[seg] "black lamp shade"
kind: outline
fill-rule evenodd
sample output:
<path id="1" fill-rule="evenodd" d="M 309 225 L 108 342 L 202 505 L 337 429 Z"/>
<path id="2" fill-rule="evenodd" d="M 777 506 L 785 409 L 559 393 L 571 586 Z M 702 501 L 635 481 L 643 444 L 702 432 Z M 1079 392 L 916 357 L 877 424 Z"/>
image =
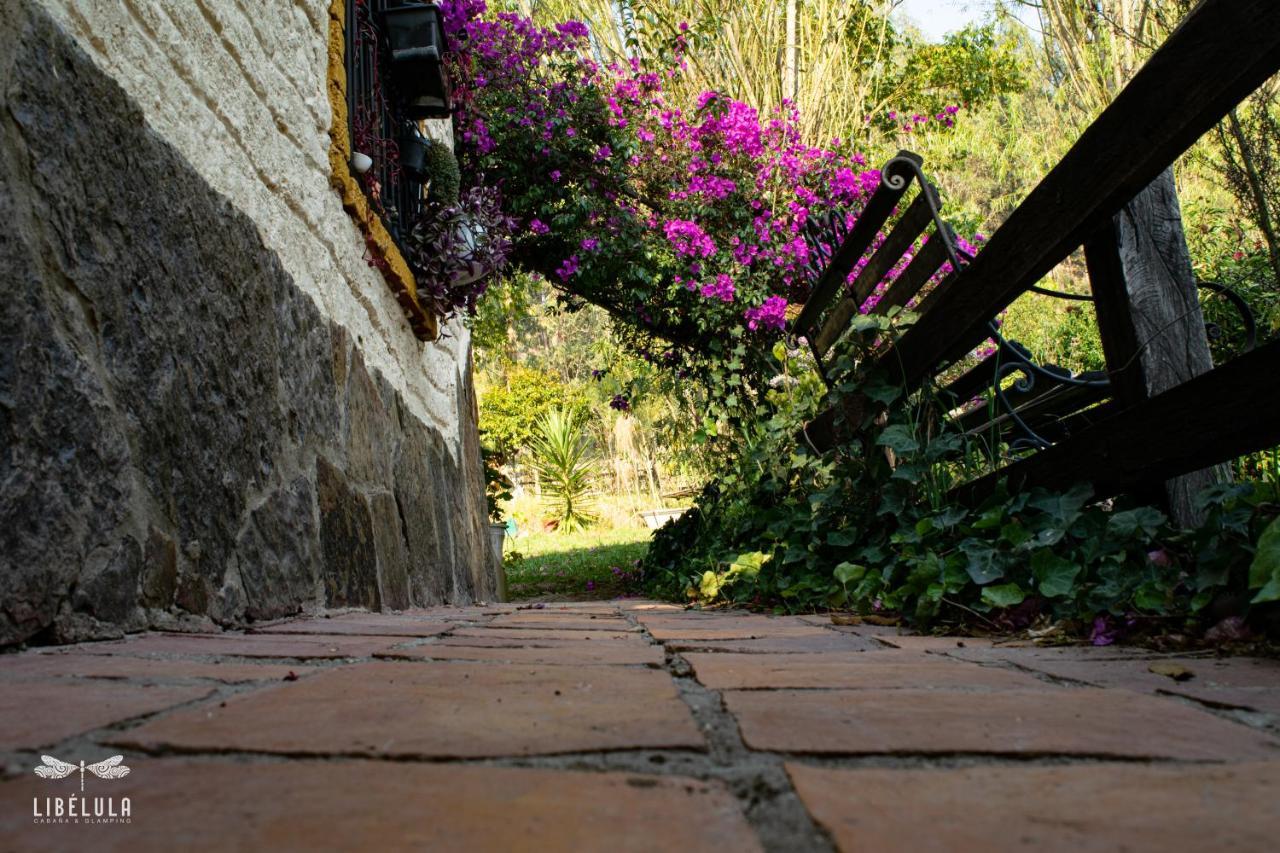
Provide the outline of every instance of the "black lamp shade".
<path id="1" fill-rule="evenodd" d="M 451 91 L 442 61 L 446 48 L 440 9 L 435 5 L 414 2 L 388 8 L 382 14 L 382 23 L 389 51 L 389 68 L 405 117 L 410 119 L 445 118 L 451 115 Z"/>

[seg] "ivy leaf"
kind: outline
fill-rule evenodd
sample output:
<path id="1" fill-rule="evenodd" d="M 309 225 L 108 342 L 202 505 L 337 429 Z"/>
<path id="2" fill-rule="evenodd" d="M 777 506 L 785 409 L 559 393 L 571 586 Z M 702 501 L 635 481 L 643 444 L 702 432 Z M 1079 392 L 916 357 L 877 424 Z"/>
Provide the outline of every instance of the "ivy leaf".
<path id="1" fill-rule="evenodd" d="M 1027 594 L 1015 583 L 1005 584 L 985 587 L 981 593 L 982 600 L 995 607 L 1001 608 L 1015 606 L 1023 601 Z"/>
<path id="2" fill-rule="evenodd" d="M 1129 538 L 1139 533 L 1148 538 L 1155 536 L 1161 526 L 1165 523 L 1166 519 L 1163 513 L 1151 507 L 1139 507 L 1134 509 L 1113 513 L 1108 519 L 1108 531 L 1119 538 Z"/>
<path id="3" fill-rule="evenodd" d="M 1031 570 L 1036 582 L 1036 587 L 1041 595 L 1049 598 L 1067 596 L 1072 592 L 1075 580 L 1081 570 L 1081 566 L 1071 561 L 1057 556 L 1051 550 L 1043 549 L 1034 553 L 1031 560 Z"/>
<path id="4" fill-rule="evenodd" d="M 1063 526 L 1069 526 L 1078 516 L 1080 511 L 1093 495 L 1093 488 L 1086 484 L 1077 484 L 1065 493 L 1053 493 L 1039 495 L 1028 501 L 1029 505 L 1047 513 Z"/>
<path id="5" fill-rule="evenodd" d="M 1249 589 L 1261 588 L 1251 602 L 1258 603 L 1280 600 L 1280 517 L 1272 521 L 1263 532 L 1258 542 L 1257 550 L 1249 570 Z"/>
<path id="6" fill-rule="evenodd" d="M 1016 548 L 1029 540 L 1032 536 L 1022 525 L 1015 521 L 1012 521 L 1002 526 L 1000 535 L 1001 539 Z"/>
<path id="7" fill-rule="evenodd" d="M 850 545 L 855 544 L 858 538 L 856 533 L 844 530 L 835 530 L 827 534 L 827 544 L 838 547 L 846 547 Z"/>
<path id="8" fill-rule="evenodd" d="M 882 432 L 877 440 L 877 445 L 890 447 L 896 454 L 904 454 L 914 452 L 919 449 L 919 444 L 913 436 L 906 425 L 895 424 L 888 427 Z"/>
<path id="9" fill-rule="evenodd" d="M 1162 613 L 1166 612 L 1169 598 L 1169 591 L 1156 583 L 1150 582 L 1138 588 L 1135 592 L 1133 600 L 1134 605 L 1141 610 Z"/>
<path id="10" fill-rule="evenodd" d="M 843 585 L 861 580 L 866 572 L 866 567 L 861 565 L 854 564 L 846 562 L 842 562 L 836 566 L 833 572 L 835 579 Z"/>
<path id="11" fill-rule="evenodd" d="M 862 393 L 870 399 L 881 404 L 887 405 L 899 397 L 902 392 L 901 387 L 890 383 L 882 377 L 877 375 L 868 380 L 861 389 Z"/>
<path id="12" fill-rule="evenodd" d="M 966 570 L 974 582 L 983 586 L 1004 576 L 1005 571 L 1003 555 L 993 547 L 977 539 L 967 539 L 959 546 L 967 558 Z"/>
<path id="13" fill-rule="evenodd" d="M 708 599 L 712 599 L 719 593 L 721 586 L 721 579 L 715 572 L 708 570 L 702 576 L 700 581 L 699 590 L 702 597 Z"/>
<path id="14" fill-rule="evenodd" d="M 731 563 L 726 577 L 734 577 L 741 574 L 750 577 L 754 577 L 758 575 L 764 563 L 768 561 L 770 556 L 762 552 L 757 551 L 738 554 Z"/>

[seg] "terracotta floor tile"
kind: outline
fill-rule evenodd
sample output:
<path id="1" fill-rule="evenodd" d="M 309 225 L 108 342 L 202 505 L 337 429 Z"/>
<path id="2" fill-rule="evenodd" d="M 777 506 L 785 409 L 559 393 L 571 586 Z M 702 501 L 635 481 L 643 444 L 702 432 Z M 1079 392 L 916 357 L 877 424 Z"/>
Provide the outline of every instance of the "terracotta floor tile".
<path id="1" fill-rule="evenodd" d="M 23 680 L 77 677 L 163 681 L 195 679 L 210 679 L 228 683 L 281 680 L 291 673 L 303 675 L 312 670 L 306 666 L 295 665 L 213 662 L 75 653 L 29 653 L 0 656 L 0 679 L 19 679 Z"/>
<path id="2" fill-rule="evenodd" d="M 189 750 L 231 749 L 277 753 L 457 757 L 547 754 L 594 750 L 672 747 L 702 748 L 703 740 L 668 674 L 654 669 L 611 666 L 580 667 L 451 663 L 374 662 L 334 668 L 295 683 L 270 687 L 226 700 L 226 706 L 173 715 L 123 734 L 118 743 Z"/>
<path id="3" fill-rule="evenodd" d="M 104 850 L 131 853 L 243 850 L 302 851 L 343 850 L 520 851 L 754 851 L 760 848 L 735 799 L 720 785 L 681 777 L 514 768 L 351 761 L 243 763 L 130 758 L 131 775 L 108 783 L 90 780 L 94 794 L 131 798 L 132 823 L 118 826 L 32 825 L 32 798 L 48 795 L 59 784 L 27 776 L 0 785 L 0 839 L 24 851 Z"/>
<path id="4" fill-rule="evenodd" d="M 405 637 L 380 637 L 315 635 L 227 634 L 148 634 L 113 642 L 83 644 L 77 647 L 79 651 L 90 654 L 125 655 L 219 655 L 266 658 L 331 659 L 367 656 L 404 642 Z"/>
<path id="5" fill-rule="evenodd" d="M 889 633 L 876 633 L 876 639 L 895 648 L 916 651 L 945 651 L 988 648 L 992 646 L 992 641 L 986 638 L 925 636 L 919 635 L 904 635 Z M 853 629 L 861 634 L 861 629 Z"/>
<path id="6" fill-rule="evenodd" d="M 966 638 L 966 647 L 940 647 L 934 651 L 965 660 L 977 662 L 994 662 L 1005 661 L 1019 663 L 1034 661 L 1090 661 L 1158 659 L 1167 655 L 1133 647 L 1075 645 L 1069 646 L 1038 646 L 1005 644 L 982 644 L 970 643 Z M 884 638 L 892 642 L 893 638 Z"/>
<path id="7" fill-rule="evenodd" d="M 1222 687 L 1280 688 L 1280 661 L 1252 658 L 1203 659 L 1189 658 L 1162 658 L 1155 660 L 1098 661 L 1082 660 L 1039 660 L 1020 662 L 1026 668 L 1058 677 L 1103 686 L 1116 686 L 1148 691 L 1161 688 Z M 1185 671 L 1190 677 L 1181 681 L 1157 672 L 1162 668 L 1177 668 Z"/>
<path id="8" fill-rule="evenodd" d="M 1190 698 L 1216 706 L 1233 707 L 1280 715 L 1280 661 L 1254 658 L 1198 659 L 1161 658 L 1156 660 L 1096 661 L 1067 660 L 1063 661 L 1026 661 L 1022 664 L 1029 669 L 1057 677 L 1099 686 L 1123 688 L 1145 693 L 1156 692 Z M 1186 670 L 1192 677 L 1180 681 L 1151 670 L 1171 666 Z"/>
<path id="9" fill-rule="evenodd" d="M 688 653 L 683 656 L 692 666 L 699 682 L 712 689 L 845 688 L 868 689 L 939 688 L 998 689 L 1035 688 L 1045 686 L 1031 675 L 910 652 L 903 653 L 885 652 L 879 653 L 852 652 L 821 654 L 766 654 Z"/>
<path id="10" fill-rule="evenodd" d="M 425 645 L 462 649 L 527 649 L 550 653 L 556 650 L 589 654 L 595 649 L 613 649 L 639 654 L 647 654 L 646 649 L 657 649 L 657 654 L 662 655 L 661 647 L 645 643 L 607 640 L 593 641 L 543 639 L 522 641 L 513 639 L 489 639 L 478 637 L 462 637 L 437 640 Z M 413 647 L 400 647 L 389 651 L 394 652 Z"/>
<path id="11" fill-rule="evenodd" d="M 724 616 L 705 615 L 685 617 L 640 616 L 639 620 L 656 640 L 717 640 L 816 636 L 826 633 L 825 629 L 810 625 L 798 619 L 785 617 L 745 616 L 728 615 Z"/>
<path id="12" fill-rule="evenodd" d="M 565 631 L 577 630 L 588 631 L 635 632 L 640 630 L 623 618 L 601 615 L 562 613 L 521 612 L 516 614 L 496 617 L 488 624 L 494 628 L 552 630 Z"/>
<path id="13" fill-rule="evenodd" d="M 64 739 L 132 718 L 153 713 L 210 695 L 213 689 L 205 686 L 145 686 L 121 684 L 106 680 L 7 682 L 0 686 L 0 750 L 34 749 L 51 745 Z"/>
<path id="14" fill-rule="evenodd" d="M 582 602 L 566 602 L 540 603 L 536 605 L 518 605 L 514 613 L 518 614 L 563 614 L 561 613 L 618 616 L 622 608 L 616 603 L 589 601 Z"/>
<path id="15" fill-rule="evenodd" d="M 1164 767 L 1106 764 L 1041 767 L 979 767 L 953 770 L 829 769 L 789 762 L 787 770 L 803 803 L 817 822 L 828 831 L 841 851 L 912 851 L 916 853 L 941 853 L 945 851 L 1064 851 L 1260 851 L 1274 848 L 1280 835 L 1280 763 Z"/>
<path id="16" fill-rule="evenodd" d="M 913 690 L 873 691 L 729 691 L 724 694 L 726 705 L 738 720 L 745 741 L 754 749 L 803 753 L 882 754 L 992 753 L 999 754 L 1066 754 L 1143 758 L 1173 758 L 1203 760 L 1280 759 L 1280 742 L 1245 726 L 1172 701 L 1121 690 L 1083 688 L 981 692 Z"/>
<path id="17" fill-rule="evenodd" d="M 769 636 L 752 639 L 724 640 L 673 640 L 664 643 L 670 650 L 683 652 L 696 651 L 743 653 L 807 653 L 859 651 L 879 653 L 888 651 L 887 647 L 872 639 L 842 632 L 817 629 L 818 633 L 799 636 L 779 637 Z"/>
<path id="18" fill-rule="evenodd" d="M 631 645 L 651 645 L 650 641 L 638 633 L 595 631 L 524 629 L 515 628 L 511 629 L 466 627 L 455 630 L 446 638 L 453 640 L 468 638 L 509 641 L 511 645 L 531 643 L 550 640 L 576 643 L 593 642 L 616 642 Z"/>
<path id="19" fill-rule="evenodd" d="M 661 646 L 634 644 L 568 642 L 553 648 L 545 648 L 505 645 L 496 647 L 449 645 L 437 643 L 392 650 L 374 656 L 387 659 L 420 660 L 468 660 L 490 662 L 573 666 L 594 665 L 662 665 L 665 657 Z"/>
<path id="20" fill-rule="evenodd" d="M 254 634 L 308 634 L 331 635 L 363 635 L 409 637 L 427 637 L 447 632 L 458 624 L 456 620 L 444 620 L 437 618 L 415 618 L 410 616 L 371 614 L 365 616 L 342 616 L 291 621 L 255 629 Z"/>

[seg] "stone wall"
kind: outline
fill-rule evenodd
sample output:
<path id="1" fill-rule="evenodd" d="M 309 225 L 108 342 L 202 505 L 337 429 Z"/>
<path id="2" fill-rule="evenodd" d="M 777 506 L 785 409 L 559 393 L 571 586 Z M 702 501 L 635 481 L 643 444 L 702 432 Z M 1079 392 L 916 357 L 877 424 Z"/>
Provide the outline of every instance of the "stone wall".
<path id="1" fill-rule="evenodd" d="M 0 645 L 33 639 L 60 641 L 184 623 L 236 625 L 321 607 L 394 608 L 492 597 L 496 567 L 488 549 L 467 344 L 462 335 L 439 347 L 415 342 L 376 272 L 339 263 L 345 255 L 324 246 L 317 232 L 345 245 L 360 238 L 334 199 L 314 199 L 314 220 L 254 206 L 220 186 L 153 122 L 155 110 L 142 105 L 68 32 L 66 20 L 23 0 L 0 0 L 0 253 L 0 528 Z M 194 134 L 208 104 L 193 96 L 188 119 Z M 158 3 L 205 22 L 195 3 Z M 225 185 L 244 179 L 243 162 L 226 165 Z M 302 248 L 292 243 L 300 221 L 312 238 Z M 264 162 L 247 171 L 254 181 L 269 182 Z M 290 196 L 283 182 L 269 192 Z M 156 80 L 157 93 L 175 83 Z"/>

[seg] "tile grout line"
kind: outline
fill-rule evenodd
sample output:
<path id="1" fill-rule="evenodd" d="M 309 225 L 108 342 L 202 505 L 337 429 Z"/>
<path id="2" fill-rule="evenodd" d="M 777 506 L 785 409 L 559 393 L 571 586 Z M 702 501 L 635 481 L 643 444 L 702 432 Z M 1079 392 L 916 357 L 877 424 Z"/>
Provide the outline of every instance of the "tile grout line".
<path id="1" fill-rule="evenodd" d="M 780 853 L 797 850 L 832 851 L 835 847 L 831 838 L 811 817 L 794 788 L 784 766 L 784 759 L 774 754 L 750 750 L 743 741 L 737 721 L 725 706 L 720 691 L 706 688 L 697 681 L 689 664 L 680 654 L 666 649 L 665 644 L 654 640 L 647 629 L 631 612 L 624 615 L 653 643 L 664 649 L 666 665 L 679 697 L 689 709 L 709 748 L 705 758 L 707 776 L 723 782 L 738 800 L 745 816 L 765 850 Z"/>

